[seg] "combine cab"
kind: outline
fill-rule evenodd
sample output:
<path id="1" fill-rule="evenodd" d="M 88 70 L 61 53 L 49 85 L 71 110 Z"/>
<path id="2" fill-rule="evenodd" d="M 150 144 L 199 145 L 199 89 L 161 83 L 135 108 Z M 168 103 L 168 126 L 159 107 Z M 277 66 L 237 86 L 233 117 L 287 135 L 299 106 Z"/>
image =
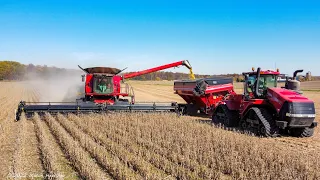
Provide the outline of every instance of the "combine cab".
<path id="1" fill-rule="evenodd" d="M 175 82 L 174 87 L 175 93 L 182 97 L 188 104 L 179 104 L 180 111 L 185 114 L 189 114 L 193 115 L 199 113 L 209 114 L 212 118 L 212 123 L 217 124 L 221 124 L 227 127 L 239 127 L 244 130 L 248 130 L 262 136 L 269 136 L 271 137 L 278 136 L 280 132 L 286 132 L 293 136 L 300 137 L 309 137 L 313 135 L 314 129 L 317 125 L 315 121 L 315 111 L 314 102 L 303 96 L 299 88 L 300 84 L 295 78 L 298 72 L 302 72 L 302 70 L 296 71 L 291 79 L 287 79 L 285 88 L 277 88 L 277 77 L 280 73 L 277 71 L 261 71 L 259 67 L 257 71 L 248 72 L 243 74 L 245 78 L 244 89 L 244 94 L 237 94 L 234 90 L 232 83 L 232 79 L 210 78 L 200 79 L 195 81 L 189 80 L 180 80 Z"/>
<path id="2" fill-rule="evenodd" d="M 103 67 L 84 68 L 78 67 L 86 73 L 82 76 L 82 80 L 84 83 L 84 96 L 74 102 L 29 102 L 21 101 L 16 112 L 16 120 L 19 120 L 21 115 L 24 112 L 29 118 L 35 113 L 43 114 L 47 112 L 52 114 L 61 113 L 99 113 L 111 111 L 177 111 L 177 104 L 173 102 L 165 103 L 135 103 L 134 92 L 132 88 L 124 82 L 125 79 L 129 79 L 138 76 L 174 67 L 185 66 L 191 71 L 191 66 L 187 60 L 185 60 L 176 62 L 153 68 L 142 71 L 120 75 L 119 74 L 123 71 L 115 68 Z M 126 97 L 132 98 L 130 102 Z"/>

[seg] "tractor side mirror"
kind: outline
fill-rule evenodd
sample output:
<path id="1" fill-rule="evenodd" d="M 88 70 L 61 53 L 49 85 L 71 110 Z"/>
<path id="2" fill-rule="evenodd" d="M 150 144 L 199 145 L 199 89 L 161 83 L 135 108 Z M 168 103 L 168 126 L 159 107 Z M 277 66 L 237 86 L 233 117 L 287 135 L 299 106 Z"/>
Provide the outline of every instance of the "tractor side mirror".
<path id="1" fill-rule="evenodd" d="M 82 82 L 85 82 L 85 75 L 82 75 Z"/>

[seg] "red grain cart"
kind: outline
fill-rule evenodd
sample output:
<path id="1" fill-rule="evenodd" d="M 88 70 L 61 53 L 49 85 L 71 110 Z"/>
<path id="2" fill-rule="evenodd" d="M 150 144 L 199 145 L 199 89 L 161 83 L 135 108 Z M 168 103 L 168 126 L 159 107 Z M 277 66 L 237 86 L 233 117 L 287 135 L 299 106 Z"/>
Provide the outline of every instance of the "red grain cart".
<path id="1" fill-rule="evenodd" d="M 213 110 L 218 104 L 220 102 L 224 99 L 226 95 L 234 93 L 233 84 L 233 78 L 228 78 L 217 77 L 213 78 L 206 78 L 195 80 L 178 80 L 174 82 L 174 88 L 175 94 L 177 94 L 183 98 L 187 104 L 179 104 L 183 114 L 194 115 L 199 113 L 210 114 Z"/>

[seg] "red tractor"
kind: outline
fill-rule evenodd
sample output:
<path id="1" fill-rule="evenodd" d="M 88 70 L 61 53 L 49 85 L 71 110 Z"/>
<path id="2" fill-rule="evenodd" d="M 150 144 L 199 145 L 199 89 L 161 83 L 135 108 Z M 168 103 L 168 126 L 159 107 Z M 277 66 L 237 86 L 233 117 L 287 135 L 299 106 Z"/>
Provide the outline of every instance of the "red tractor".
<path id="1" fill-rule="evenodd" d="M 82 80 L 84 83 L 83 92 L 83 97 L 73 102 L 29 102 L 21 101 L 16 112 L 16 120 L 19 120 L 23 111 L 29 117 L 35 113 L 42 114 L 47 112 L 52 114 L 61 113 L 90 113 L 95 112 L 99 113 L 109 111 L 176 111 L 177 109 L 176 103 L 141 103 L 137 104 L 135 102 L 133 89 L 129 85 L 124 82 L 125 79 L 129 79 L 138 76 L 178 66 L 185 66 L 191 71 L 192 68 L 188 60 L 183 60 L 149 69 L 132 73 L 121 75 L 119 74 L 123 71 L 115 68 L 103 67 L 84 68 L 78 67 L 86 73 L 86 74 L 82 76 Z M 124 97 L 131 97 L 131 102 Z"/>
<path id="2" fill-rule="evenodd" d="M 297 73 L 302 71 L 296 71 L 292 79 L 287 79 L 285 88 L 277 88 L 277 81 L 278 71 L 261 71 L 259 67 L 257 71 L 248 72 L 243 74 L 245 78 L 244 89 L 244 94 L 239 94 L 235 93 L 232 83 L 232 79 L 220 78 L 207 78 L 194 81 L 187 80 L 181 81 L 176 81 L 174 87 L 175 92 L 183 98 L 189 104 L 179 104 L 181 110 L 187 114 L 193 114 L 199 112 L 212 115 L 212 122 L 216 124 L 221 124 L 227 127 L 241 127 L 242 129 L 251 131 L 259 135 L 272 137 L 279 135 L 279 132 L 284 131 L 288 132 L 290 135 L 300 137 L 309 137 L 313 135 L 314 129 L 317 125 L 315 121 L 315 109 L 314 102 L 303 96 L 299 90 L 300 82 L 295 80 Z"/>

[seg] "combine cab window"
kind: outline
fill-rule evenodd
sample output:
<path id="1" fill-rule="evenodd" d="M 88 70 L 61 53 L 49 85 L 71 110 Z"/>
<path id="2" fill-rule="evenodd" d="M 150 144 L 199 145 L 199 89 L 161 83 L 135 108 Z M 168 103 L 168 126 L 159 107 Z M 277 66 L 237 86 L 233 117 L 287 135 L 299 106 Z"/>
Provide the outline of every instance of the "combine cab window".
<path id="1" fill-rule="evenodd" d="M 93 88 L 95 93 L 104 94 L 109 94 L 113 92 L 113 88 L 112 77 L 99 76 L 95 76 L 97 77 L 94 77 L 94 85 L 93 83 L 94 88 Z"/>

